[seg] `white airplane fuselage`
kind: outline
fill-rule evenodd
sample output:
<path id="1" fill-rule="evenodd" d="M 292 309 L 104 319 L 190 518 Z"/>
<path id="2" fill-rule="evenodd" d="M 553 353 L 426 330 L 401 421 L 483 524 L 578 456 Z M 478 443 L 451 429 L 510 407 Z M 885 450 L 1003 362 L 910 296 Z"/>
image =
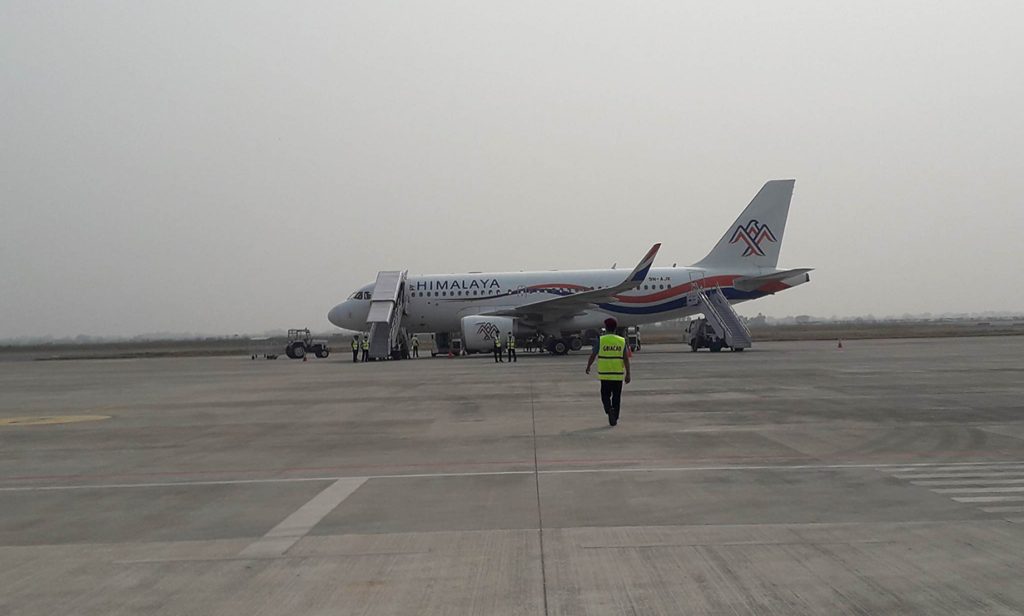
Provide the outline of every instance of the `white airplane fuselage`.
<path id="1" fill-rule="evenodd" d="M 408 276 L 406 284 L 408 297 L 403 325 L 411 333 L 446 332 L 459 330 L 462 317 L 525 305 L 547 297 L 570 295 L 582 291 L 612 286 L 621 281 L 623 269 L 515 272 L 450 274 L 446 275 Z M 581 313 L 542 327 L 546 333 L 600 328 L 607 316 L 615 317 L 622 328 L 689 316 L 701 312 L 693 303 L 693 287 L 719 288 L 732 304 L 759 298 L 807 282 L 806 272 L 785 280 L 768 282 L 755 290 L 739 290 L 732 286 L 734 279 L 772 273 L 776 270 L 718 272 L 689 267 L 651 268 L 641 287 L 616 295 L 616 301 L 600 304 Z M 334 307 L 327 317 L 335 326 L 358 331 L 365 330 L 373 283 L 363 286 L 348 300 Z"/>
<path id="2" fill-rule="evenodd" d="M 763 297 L 809 281 L 808 269 L 782 270 L 777 265 L 795 180 L 773 180 L 766 183 L 703 260 L 689 267 L 654 268 L 653 264 L 661 244 L 655 244 L 631 272 L 615 269 L 537 271 L 408 276 L 404 285 L 405 303 L 402 325 L 409 333 L 480 331 L 491 337 L 495 331 L 519 335 L 540 332 L 547 336 L 564 337 L 587 329 L 599 329 L 607 317 L 614 317 L 621 328 L 684 317 L 701 312 L 698 289 L 717 289 L 732 304 Z M 366 284 L 328 312 L 330 323 L 349 330 L 366 331 L 373 284 Z"/>

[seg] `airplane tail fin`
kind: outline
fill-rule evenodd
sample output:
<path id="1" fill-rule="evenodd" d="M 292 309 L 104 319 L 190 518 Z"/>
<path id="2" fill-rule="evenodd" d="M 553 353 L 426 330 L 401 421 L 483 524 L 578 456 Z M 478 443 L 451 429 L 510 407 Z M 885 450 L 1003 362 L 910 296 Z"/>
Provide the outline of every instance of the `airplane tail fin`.
<path id="1" fill-rule="evenodd" d="M 694 266 L 705 268 L 776 268 L 795 182 L 795 179 L 768 181 L 722 237 L 710 253 Z"/>

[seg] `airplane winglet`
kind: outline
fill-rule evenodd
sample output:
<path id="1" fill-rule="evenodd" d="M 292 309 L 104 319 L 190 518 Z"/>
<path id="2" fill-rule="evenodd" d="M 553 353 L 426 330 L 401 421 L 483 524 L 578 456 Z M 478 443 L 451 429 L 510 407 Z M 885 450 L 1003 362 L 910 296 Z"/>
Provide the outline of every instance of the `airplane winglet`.
<path id="1" fill-rule="evenodd" d="M 656 242 L 629 275 L 624 282 L 624 284 L 636 285 L 643 282 L 652 266 L 655 258 L 662 244 Z"/>

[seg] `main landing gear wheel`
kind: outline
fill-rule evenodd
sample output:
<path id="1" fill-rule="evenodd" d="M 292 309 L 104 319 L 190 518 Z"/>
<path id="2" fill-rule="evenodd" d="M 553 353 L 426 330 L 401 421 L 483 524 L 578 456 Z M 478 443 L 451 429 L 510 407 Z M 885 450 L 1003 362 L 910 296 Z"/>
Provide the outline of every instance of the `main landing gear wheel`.
<path id="1" fill-rule="evenodd" d="M 582 348 L 583 344 L 582 340 L 577 336 L 575 336 L 570 339 L 569 345 L 572 351 L 578 351 Z"/>
<path id="2" fill-rule="evenodd" d="M 568 353 L 569 347 L 565 340 L 557 339 L 552 342 L 549 348 L 552 353 L 558 355 L 564 355 Z"/>

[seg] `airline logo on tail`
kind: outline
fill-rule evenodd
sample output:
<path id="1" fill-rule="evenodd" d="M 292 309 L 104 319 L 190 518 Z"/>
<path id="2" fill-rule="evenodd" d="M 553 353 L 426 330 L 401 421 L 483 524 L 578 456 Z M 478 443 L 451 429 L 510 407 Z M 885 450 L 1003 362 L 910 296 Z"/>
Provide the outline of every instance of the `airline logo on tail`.
<path id="1" fill-rule="evenodd" d="M 767 224 L 761 225 L 756 219 L 751 219 L 746 226 L 740 225 L 736 228 L 730 240 L 730 244 L 734 244 L 742 240 L 747 246 L 741 256 L 747 257 L 753 255 L 760 256 L 765 256 L 765 253 L 761 247 L 762 242 L 766 240 L 772 242 L 777 242 L 777 239 L 770 229 Z"/>

